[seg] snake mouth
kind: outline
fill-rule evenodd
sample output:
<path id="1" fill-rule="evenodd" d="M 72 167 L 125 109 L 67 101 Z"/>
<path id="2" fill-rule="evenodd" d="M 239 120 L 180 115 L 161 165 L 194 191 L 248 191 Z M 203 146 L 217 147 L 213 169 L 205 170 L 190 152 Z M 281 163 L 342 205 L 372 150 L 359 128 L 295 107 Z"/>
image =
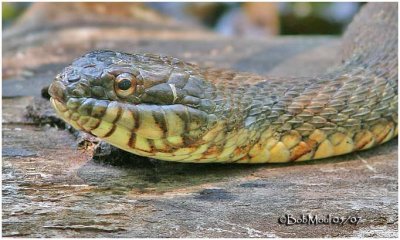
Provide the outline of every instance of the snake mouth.
<path id="1" fill-rule="evenodd" d="M 192 113 L 190 116 L 191 110 L 184 106 L 179 106 L 171 105 L 167 106 L 149 105 L 137 105 L 122 103 L 115 101 L 92 99 L 94 98 L 70 98 L 65 102 L 53 96 L 50 100 L 53 107 L 56 111 L 57 115 L 76 129 L 84 131 L 102 139 L 119 148 L 139 155 L 163 157 L 163 153 L 167 157 L 178 149 L 188 145 L 189 140 L 197 139 L 203 135 L 206 130 L 203 123 L 207 123 L 206 119 L 202 119 Z M 184 114 L 188 114 L 186 117 L 192 117 L 190 121 L 184 118 Z"/>
<path id="2" fill-rule="evenodd" d="M 97 137 L 102 138 L 111 144 L 119 148 L 132 152 L 132 148 L 136 148 L 134 141 L 137 138 L 135 133 L 131 131 L 127 128 L 120 125 L 108 118 L 100 118 L 95 111 L 99 111 L 94 106 L 90 114 L 82 112 L 83 110 L 78 109 L 83 105 L 79 103 L 79 99 L 70 100 L 66 103 L 62 102 L 57 98 L 52 97 L 50 100 L 51 104 L 59 117 L 76 129 L 89 133 Z M 152 156 L 151 149 L 144 147 L 140 147 L 142 148 L 137 150 L 137 154 L 148 156 Z M 121 117 L 118 109 L 114 118 Z M 111 107 L 109 111 L 110 114 L 113 109 Z M 75 101 L 75 105 L 71 102 Z"/>
<path id="3" fill-rule="evenodd" d="M 66 87 L 61 81 L 53 81 L 50 85 L 48 91 L 48 92 L 51 97 L 51 98 L 56 99 L 59 103 L 60 104 L 64 104 L 66 96 L 65 97 Z M 57 106 L 59 106 L 63 109 L 60 105 Z"/>

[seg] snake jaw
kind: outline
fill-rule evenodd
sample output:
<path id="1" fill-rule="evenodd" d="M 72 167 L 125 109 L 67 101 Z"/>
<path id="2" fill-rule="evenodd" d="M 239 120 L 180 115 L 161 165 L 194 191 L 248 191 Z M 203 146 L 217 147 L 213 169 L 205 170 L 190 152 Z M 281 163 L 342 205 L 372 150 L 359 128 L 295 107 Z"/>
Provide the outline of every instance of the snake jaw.
<path id="1" fill-rule="evenodd" d="M 124 104 L 114 101 L 88 99 L 69 98 L 66 103 L 61 101 L 57 97 L 52 97 L 50 101 L 58 116 L 68 123 L 76 129 L 84 131 L 98 137 L 119 148 L 143 156 L 150 156 L 161 159 L 169 160 L 181 154 L 179 149 L 196 149 L 202 134 L 208 132 L 216 121 L 215 117 L 210 117 L 203 112 L 180 105 L 159 106 L 142 104 L 140 105 Z"/>

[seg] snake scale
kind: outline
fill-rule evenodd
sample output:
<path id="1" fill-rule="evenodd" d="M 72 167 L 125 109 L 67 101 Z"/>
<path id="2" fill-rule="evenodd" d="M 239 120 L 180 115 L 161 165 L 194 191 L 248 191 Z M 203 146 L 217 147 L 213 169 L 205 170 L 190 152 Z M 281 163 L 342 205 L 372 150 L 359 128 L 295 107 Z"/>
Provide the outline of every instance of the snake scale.
<path id="1" fill-rule="evenodd" d="M 371 148 L 397 136 L 398 127 L 397 122 L 397 54 L 398 50 L 397 3 L 376 3 L 365 5 L 349 26 L 342 38 L 343 57 L 341 63 L 324 74 L 315 77 L 282 79 L 246 73 L 200 67 L 175 58 L 148 54 L 130 54 L 106 50 L 92 51 L 75 60 L 58 75 L 49 87 L 52 105 L 60 117 L 75 128 L 90 133 L 119 148 L 135 154 L 163 160 L 200 163 L 215 162 L 254 163 L 299 161 L 325 158 Z"/>

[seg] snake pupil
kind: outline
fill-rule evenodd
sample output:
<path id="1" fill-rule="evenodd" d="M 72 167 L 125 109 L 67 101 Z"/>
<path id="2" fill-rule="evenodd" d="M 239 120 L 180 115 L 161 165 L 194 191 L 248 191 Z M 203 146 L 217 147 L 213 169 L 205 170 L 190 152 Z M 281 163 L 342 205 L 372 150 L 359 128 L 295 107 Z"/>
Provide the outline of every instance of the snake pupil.
<path id="1" fill-rule="evenodd" d="M 124 79 L 120 81 L 120 83 L 119 81 L 117 85 L 120 90 L 128 90 L 131 86 L 131 81 L 127 79 Z"/>

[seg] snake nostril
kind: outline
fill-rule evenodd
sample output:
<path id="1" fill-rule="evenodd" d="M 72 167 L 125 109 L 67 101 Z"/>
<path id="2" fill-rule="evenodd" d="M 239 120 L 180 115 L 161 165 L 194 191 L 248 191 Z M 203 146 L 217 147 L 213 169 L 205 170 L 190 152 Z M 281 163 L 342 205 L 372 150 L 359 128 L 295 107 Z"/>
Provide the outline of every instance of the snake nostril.
<path id="1" fill-rule="evenodd" d="M 80 80 L 80 75 L 74 74 L 70 75 L 68 75 L 67 80 L 67 81 L 71 83 L 76 82 Z"/>

